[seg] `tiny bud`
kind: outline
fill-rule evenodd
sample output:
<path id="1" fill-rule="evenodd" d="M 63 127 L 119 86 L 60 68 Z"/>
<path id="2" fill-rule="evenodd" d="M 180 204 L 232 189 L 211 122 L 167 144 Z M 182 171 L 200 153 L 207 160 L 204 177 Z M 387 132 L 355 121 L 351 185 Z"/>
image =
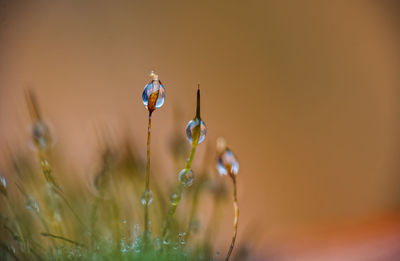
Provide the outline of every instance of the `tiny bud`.
<path id="1" fill-rule="evenodd" d="M 218 171 L 221 176 L 226 175 L 237 175 L 237 174 L 239 170 L 239 164 L 234 153 L 228 148 L 226 146 L 223 139 L 218 139 L 217 142 L 217 148 L 220 149 L 223 147 L 225 148 L 221 150 L 219 150 L 219 154 L 217 158 L 217 169 Z"/>

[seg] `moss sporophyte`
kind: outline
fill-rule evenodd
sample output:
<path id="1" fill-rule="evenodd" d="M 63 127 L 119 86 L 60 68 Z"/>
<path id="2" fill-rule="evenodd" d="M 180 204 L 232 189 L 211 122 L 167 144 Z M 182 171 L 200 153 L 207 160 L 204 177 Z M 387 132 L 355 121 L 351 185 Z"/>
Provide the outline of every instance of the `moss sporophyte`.
<path id="1" fill-rule="evenodd" d="M 186 128 L 186 135 L 188 140 L 191 144 L 192 148 L 189 156 L 186 162 L 185 166 L 180 172 L 178 176 L 178 183 L 177 187 L 171 196 L 170 201 L 170 205 L 166 221 L 164 225 L 162 236 L 163 237 L 163 241 L 167 246 L 169 243 L 169 231 L 172 220 L 176 212 L 177 207 L 181 200 L 182 194 L 185 187 L 189 187 L 192 185 L 194 177 L 191 169 L 192 161 L 193 161 L 197 146 L 204 141 L 206 134 L 206 127 L 200 116 L 200 86 L 198 86 L 197 95 L 197 100 L 196 113 L 194 119 L 189 122 Z"/>
<path id="2" fill-rule="evenodd" d="M 234 217 L 233 234 L 230 246 L 225 261 L 229 260 L 234 247 L 237 235 L 239 211 L 237 196 L 237 183 L 236 176 L 239 170 L 239 164 L 234 153 L 226 146 L 226 141 L 222 138 L 217 139 L 217 148 L 218 152 L 217 163 L 217 170 L 221 176 L 228 176 L 231 178 L 233 185 L 233 197 Z"/>
<path id="3" fill-rule="evenodd" d="M 194 171 L 193 162 L 198 146 L 204 142 L 207 132 L 206 126 L 201 117 L 200 85 L 197 89 L 195 114 L 182 131 L 190 145 L 190 150 L 182 149 L 182 143 L 175 143 L 173 151 L 180 151 L 174 156 L 179 157 L 177 170 L 173 182 L 171 186 L 157 178 L 152 179 L 150 185 L 151 163 L 151 126 L 153 113 L 164 105 L 165 97 L 165 88 L 158 75 L 152 72 L 150 81 L 143 89 L 142 100 L 148 114 L 146 158 L 142 161 L 128 141 L 121 146 L 111 141 L 109 135 L 105 135 L 96 170 L 88 187 L 73 174 L 73 169 L 60 164 L 58 153 L 53 153 L 54 141 L 54 131 L 43 118 L 37 99 L 32 90 L 25 92 L 31 121 L 30 139 L 34 146 L 36 161 L 25 160 L 10 153 L 12 164 L 11 173 L 15 173 L 13 182 L 7 179 L 11 176 L 1 170 L 0 183 L 0 198 L 5 204 L 0 205 L 0 260 L 122 260 L 145 261 L 196 260 L 200 261 L 221 260 L 215 253 L 215 239 L 218 234 L 218 228 L 221 206 L 228 192 L 224 180 L 210 174 L 206 157 L 200 171 Z M 223 139 L 218 139 L 217 150 L 217 170 L 220 175 L 230 177 L 233 183 L 234 229 L 225 260 L 229 260 L 235 245 L 237 234 L 239 212 L 237 194 L 237 177 L 239 165 L 235 155 L 226 145 Z M 206 192 L 211 192 L 213 201 L 211 217 L 205 225 L 200 225 L 200 202 Z M 205 155 L 211 155 L 209 146 Z M 15 186 L 17 193 L 12 193 Z"/>
<path id="4" fill-rule="evenodd" d="M 150 189 L 150 168 L 151 156 L 150 152 L 151 138 L 151 124 L 152 114 L 155 110 L 160 108 L 164 104 L 165 96 L 165 89 L 158 77 L 159 76 L 152 71 L 150 75 L 152 78 L 151 82 L 147 84 L 144 88 L 142 95 L 143 104 L 147 109 L 149 113 L 148 116 L 147 146 L 146 170 L 145 183 L 145 190 L 142 195 L 141 202 L 144 207 L 144 223 L 145 237 L 147 237 L 149 232 L 149 219 L 148 208 L 152 201 L 152 193 Z"/>

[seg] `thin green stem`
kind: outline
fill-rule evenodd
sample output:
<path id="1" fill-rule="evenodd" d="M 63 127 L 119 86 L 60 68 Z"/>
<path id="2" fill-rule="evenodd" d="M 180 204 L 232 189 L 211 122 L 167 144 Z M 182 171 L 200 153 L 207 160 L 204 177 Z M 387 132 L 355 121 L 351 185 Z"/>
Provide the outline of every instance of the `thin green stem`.
<path id="1" fill-rule="evenodd" d="M 72 206 L 69 202 L 67 198 L 65 196 L 62 191 L 56 190 L 56 193 L 62 198 L 64 202 L 67 206 L 71 212 L 75 217 L 81 226 L 87 229 L 87 227 Z"/>
<path id="2" fill-rule="evenodd" d="M 39 159 L 42 167 L 42 171 L 44 174 L 47 182 L 50 184 L 52 193 L 54 193 L 58 195 L 64 202 L 71 212 L 75 217 L 80 224 L 85 228 L 86 228 L 86 226 L 72 206 L 69 202 L 67 198 L 65 196 L 62 190 L 58 184 L 56 182 L 54 178 L 53 173 L 51 166 L 46 157 L 44 152 L 39 152 Z"/>
<path id="3" fill-rule="evenodd" d="M 48 232 L 50 231 L 47 223 L 43 216 L 37 208 L 33 208 L 33 211 L 39 219 L 44 229 Z M 17 183 L 15 183 L 16 186 L 19 190 L 25 199 L 25 200 L 28 204 L 29 200 L 29 197 L 23 188 Z M 52 238 L 52 242 L 55 247 L 55 243 L 53 239 Z"/>
<path id="4" fill-rule="evenodd" d="M 188 169 L 186 170 L 190 169 L 192 162 L 194 158 L 195 153 L 197 146 L 198 145 L 192 145 L 192 148 L 191 153 L 186 163 L 185 169 Z"/>
<path id="5" fill-rule="evenodd" d="M 91 211 L 90 223 L 91 229 L 90 234 L 91 232 L 91 245 L 93 248 L 96 239 L 95 230 L 97 218 L 97 214 L 98 206 L 102 200 L 102 195 L 96 197 Z"/>
<path id="6" fill-rule="evenodd" d="M 165 225 L 163 229 L 163 239 L 166 239 L 171 223 L 172 220 L 176 212 L 177 207 L 180 202 L 182 193 L 184 188 L 184 185 L 182 181 L 180 181 L 173 195 L 175 199 L 176 200 L 171 200 L 171 204 L 168 213 L 167 219 Z M 187 160 L 185 167 L 185 171 L 184 175 L 189 171 L 196 151 L 197 145 L 196 143 L 196 145 L 192 145 L 192 149 L 189 157 Z"/>
<path id="7" fill-rule="evenodd" d="M 234 216 L 234 227 L 232 239 L 230 247 L 227 255 L 225 259 L 225 261 L 229 261 L 230 257 L 234 247 L 237 235 L 238 226 L 239 210 L 237 196 L 237 189 L 236 178 L 234 174 L 230 174 L 231 179 L 232 177 L 233 185 L 233 196 Z"/>
<path id="8" fill-rule="evenodd" d="M 149 215 L 148 214 L 148 205 L 149 205 L 147 201 L 148 199 L 147 197 L 150 192 L 150 155 L 151 135 L 151 119 L 152 113 L 150 110 L 149 114 L 148 121 L 147 150 L 147 158 L 146 169 L 145 186 L 145 190 L 144 194 L 146 202 L 145 201 L 144 208 L 144 227 L 145 235 L 147 235 L 149 229 L 148 224 Z"/>

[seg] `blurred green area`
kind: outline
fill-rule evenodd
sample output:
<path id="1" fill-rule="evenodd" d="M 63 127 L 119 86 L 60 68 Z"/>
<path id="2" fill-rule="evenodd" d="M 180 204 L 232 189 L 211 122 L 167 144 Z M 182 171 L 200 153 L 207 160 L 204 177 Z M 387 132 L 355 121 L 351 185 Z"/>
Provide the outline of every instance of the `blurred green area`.
<path id="1" fill-rule="evenodd" d="M 72 178 L 71 171 L 63 162 L 63 158 L 47 153 L 49 166 L 42 167 L 34 156 L 40 152 L 35 150 L 31 155 L 18 154 L 10 148 L 8 156 L 8 163 L 11 168 L 7 176 L 6 194 L 2 195 L 1 215 L 0 252 L 4 260 L 12 260 L 15 254 L 17 259 L 30 260 L 183 260 L 208 260 L 215 255 L 214 245 L 220 223 L 219 206 L 226 202 L 227 190 L 225 183 L 218 177 L 214 177 L 209 173 L 210 157 L 196 174 L 194 184 L 184 192 L 181 214 L 173 220 L 170 239 L 166 242 L 159 236 L 167 213 L 170 195 L 178 181 L 171 187 L 165 186 L 157 177 L 160 173 L 152 173 L 151 186 L 153 193 L 153 201 L 150 206 L 151 228 L 151 254 L 147 252 L 148 257 L 143 258 L 143 227 L 142 223 L 143 207 L 141 203 L 141 197 L 144 187 L 144 162 L 135 151 L 128 138 L 120 145 L 111 142 L 107 135 L 100 137 L 99 151 L 96 170 L 91 174 L 89 185 Z M 182 136 L 176 135 L 171 141 L 171 154 L 177 166 L 183 164 L 188 152 L 187 144 Z M 211 199 L 212 216 L 208 221 L 203 223 L 198 219 L 199 204 Z M 51 167 L 52 180 L 48 179 L 43 175 Z"/>

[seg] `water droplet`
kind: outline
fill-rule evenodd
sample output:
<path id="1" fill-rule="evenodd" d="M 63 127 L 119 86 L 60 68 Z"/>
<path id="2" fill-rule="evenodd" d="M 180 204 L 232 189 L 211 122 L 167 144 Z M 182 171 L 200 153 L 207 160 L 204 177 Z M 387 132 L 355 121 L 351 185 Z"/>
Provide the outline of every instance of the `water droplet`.
<path id="1" fill-rule="evenodd" d="M 178 238 L 181 245 L 185 245 L 186 243 L 185 238 L 187 233 L 185 232 L 179 232 L 178 234 Z"/>
<path id="2" fill-rule="evenodd" d="M 0 176 L 0 191 L 3 195 L 7 196 L 7 184 L 6 179 L 2 176 Z"/>
<path id="3" fill-rule="evenodd" d="M 225 149 L 219 156 L 217 160 L 217 169 L 220 175 L 226 175 L 230 174 L 237 175 L 237 174 L 239 170 L 239 164 L 234 153 L 230 150 L 230 149 L 226 148 Z"/>
<path id="4" fill-rule="evenodd" d="M 154 110 L 159 108 L 164 104 L 165 96 L 165 89 L 161 82 L 158 78 L 158 76 L 153 73 L 152 74 L 153 80 L 148 84 L 145 87 L 142 96 L 143 103 L 148 110 L 150 111 L 154 111 Z"/>
<path id="5" fill-rule="evenodd" d="M 173 247 L 174 250 L 178 250 L 179 248 L 179 246 L 176 242 L 175 244 L 174 242 Z"/>
<path id="6" fill-rule="evenodd" d="M 51 137 L 49 128 L 43 121 L 39 120 L 33 124 L 32 129 L 32 134 L 35 145 L 40 149 L 46 149 L 50 147 L 51 145 Z"/>
<path id="7" fill-rule="evenodd" d="M 28 196 L 26 200 L 26 208 L 31 211 L 36 212 L 40 212 L 39 207 L 37 202 L 32 196 Z"/>
<path id="8" fill-rule="evenodd" d="M 187 138 L 191 144 L 196 145 L 201 143 L 204 141 L 206 134 L 207 130 L 205 125 L 203 121 L 197 117 L 189 122 L 186 128 L 186 132 Z"/>
<path id="9" fill-rule="evenodd" d="M 179 182 L 180 182 L 186 187 L 190 187 L 193 183 L 194 177 L 193 173 L 191 169 L 183 169 L 179 174 Z"/>
<path id="10" fill-rule="evenodd" d="M 177 193 L 173 193 L 171 196 L 170 200 L 171 204 L 175 206 L 179 203 L 181 196 Z"/>
<path id="11" fill-rule="evenodd" d="M 164 246 L 165 245 L 169 245 L 171 241 L 170 240 L 167 236 L 163 241 Z"/>
<path id="12" fill-rule="evenodd" d="M 142 238 L 140 234 L 140 225 L 138 224 L 134 224 L 133 227 L 133 236 L 132 234 L 134 241 L 132 244 L 131 248 L 137 253 L 139 253 L 142 249 Z"/>
<path id="13" fill-rule="evenodd" d="M 151 204 L 153 199 L 152 194 L 150 190 L 145 190 L 143 194 L 142 195 L 141 201 L 142 205 L 149 205 Z"/>
<path id="14" fill-rule="evenodd" d="M 7 187 L 7 183 L 5 177 L 1 176 L 0 175 L 0 179 L 1 187 L 2 185 L 5 189 Z"/>

